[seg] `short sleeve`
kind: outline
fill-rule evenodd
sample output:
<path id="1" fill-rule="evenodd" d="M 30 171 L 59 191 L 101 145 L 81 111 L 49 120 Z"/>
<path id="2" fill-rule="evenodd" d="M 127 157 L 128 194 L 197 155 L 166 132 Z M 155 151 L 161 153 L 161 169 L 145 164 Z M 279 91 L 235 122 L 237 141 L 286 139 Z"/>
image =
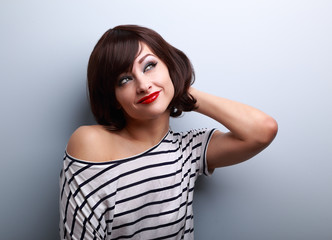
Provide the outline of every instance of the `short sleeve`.
<path id="1" fill-rule="evenodd" d="M 212 136 L 216 129 L 208 129 L 210 130 L 205 130 L 200 139 L 202 143 L 202 149 L 200 154 L 200 158 L 198 162 L 199 166 L 199 175 L 201 175 L 203 174 L 207 176 L 211 176 L 212 172 L 211 174 L 208 170 L 208 168 L 206 155 L 207 153 L 207 149 Z"/>
<path id="2" fill-rule="evenodd" d="M 208 170 L 206 155 L 208 145 L 212 136 L 216 129 L 196 129 L 188 132 L 183 136 L 183 140 L 186 144 L 191 146 L 185 149 L 189 150 L 192 158 L 192 166 L 193 170 L 199 174 L 197 175 L 201 175 L 203 174 L 207 176 L 210 176 L 211 174 Z"/>

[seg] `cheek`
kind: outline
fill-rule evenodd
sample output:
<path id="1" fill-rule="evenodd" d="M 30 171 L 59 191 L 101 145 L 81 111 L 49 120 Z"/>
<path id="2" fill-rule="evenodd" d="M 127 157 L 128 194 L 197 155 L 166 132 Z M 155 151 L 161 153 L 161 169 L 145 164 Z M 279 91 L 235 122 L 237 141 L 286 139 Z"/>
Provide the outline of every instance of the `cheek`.
<path id="1" fill-rule="evenodd" d="M 170 93 L 173 100 L 174 97 L 175 90 L 174 87 L 173 82 L 170 80 Z"/>
<path id="2" fill-rule="evenodd" d="M 173 82 L 169 76 L 167 82 L 168 83 L 166 83 L 170 92 L 170 94 L 172 95 L 172 99 L 174 96 L 174 91 L 175 91 Z"/>
<path id="3" fill-rule="evenodd" d="M 124 100 L 123 96 L 125 96 L 120 92 L 122 91 L 115 91 L 115 97 L 117 102 L 117 106 L 118 108 L 122 108 L 125 103 Z"/>
<path id="4" fill-rule="evenodd" d="M 165 75 L 164 80 L 165 87 L 166 85 L 168 89 L 173 96 L 174 94 L 174 85 L 172 80 L 171 79 L 168 69 L 165 67 L 163 74 L 164 77 Z"/>
<path id="5" fill-rule="evenodd" d="M 133 93 L 133 89 L 128 86 L 125 87 L 127 88 L 122 88 L 115 91 L 115 96 L 117 101 L 117 105 L 119 109 L 123 109 L 122 110 L 127 112 L 134 108 L 133 107 L 135 100 L 135 94 Z"/>

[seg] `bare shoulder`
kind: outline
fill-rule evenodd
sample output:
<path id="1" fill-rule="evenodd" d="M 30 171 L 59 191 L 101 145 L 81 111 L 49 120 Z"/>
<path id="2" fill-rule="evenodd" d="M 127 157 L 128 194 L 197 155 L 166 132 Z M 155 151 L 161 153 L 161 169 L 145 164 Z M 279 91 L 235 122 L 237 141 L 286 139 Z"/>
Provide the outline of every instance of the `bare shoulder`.
<path id="1" fill-rule="evenodd" d="M 72 156 L 79 159 L 90 161 L 100 161 L 104 153 L 100 150 L 105 143 L 105 139 L 110 136 L 110 133 L 100 125 L 92 125 L 90 126 L 82 126 L 75 130 L 75 131 L 71 136 L 68 142 L 67 147 L 67 153 Z"/>

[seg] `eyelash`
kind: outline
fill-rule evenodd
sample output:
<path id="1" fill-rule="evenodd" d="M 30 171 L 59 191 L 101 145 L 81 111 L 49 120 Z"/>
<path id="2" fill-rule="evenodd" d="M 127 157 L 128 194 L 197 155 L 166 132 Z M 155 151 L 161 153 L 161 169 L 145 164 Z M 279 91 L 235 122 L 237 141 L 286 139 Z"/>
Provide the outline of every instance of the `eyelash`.
<path id="1" fill-rule="evenodd" d="M 144 73 L 151 70 L 152 69 L 157 65 L 157 62 L 148 62 L 145 66 L 143 70 L 143 74 Z M 121 86 L 125 84 L 129 81 L 133 79 L 132 78 L 131 76 L 124 76 L 120 78 L 118 84 L 120 86 Z"/>
<path id="2" fill-rule="evenodd" d="M 129 81 L 132 80 L 132 77 L 128 76 L 123 76 L 125 77 L 121 77 L 119 80 L 118 85 L 121 86 L 125 84 Z"/>
<path id="3" fill-rule="evenodd" d="M 145 66 L 143 71 L 145 74 L 145 72 L 150 70 L 156 66 L 157 64 L 157 62 L 148 62 Z"/>

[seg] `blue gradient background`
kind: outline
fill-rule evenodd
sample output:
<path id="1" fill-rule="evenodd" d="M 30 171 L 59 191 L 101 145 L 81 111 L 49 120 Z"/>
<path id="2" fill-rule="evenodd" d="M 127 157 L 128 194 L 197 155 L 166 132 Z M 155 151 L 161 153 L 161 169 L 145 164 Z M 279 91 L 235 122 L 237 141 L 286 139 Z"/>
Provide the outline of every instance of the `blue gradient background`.
<path id="1" fill-rule="evenodd" d="M 208 92 L 243 102 L 261 109 L 276 118 L 279 124 L 278 136 L 268 149 L 247 162 L 234 166 L 216 170 L 212 177 L 199 179 L 195 196 L 195 223 L 196 239 L 251 240 L 313 240 L 323 240 L 332 239 L 332 127 L 332 45 L 332 1 L 315 0 L 227 1 L 174 1 L 81 1 L 3 0 L 0 4 L 0 72 L 1 76 L 0 103 L 1 120 L 0 131 L 1 164 L 0 173 L 0 239 L 58 239 L 58 179 L 63 155 L 69 135 L 81 124 L 94 124 L 88 105 L 85 87 L 87 60 L 96 42 L 107 29 L 116 25 L 130 23 L 142 25 L 155 29 L 169 42 L 185 52 L 192 61 L 196 71 L 195 87 Z M 195 113 L 187 113 L 182 118 L 170 121 L 173 130 L 183 130 L 199 127 L 220 127 L 212 120 Z"/>

